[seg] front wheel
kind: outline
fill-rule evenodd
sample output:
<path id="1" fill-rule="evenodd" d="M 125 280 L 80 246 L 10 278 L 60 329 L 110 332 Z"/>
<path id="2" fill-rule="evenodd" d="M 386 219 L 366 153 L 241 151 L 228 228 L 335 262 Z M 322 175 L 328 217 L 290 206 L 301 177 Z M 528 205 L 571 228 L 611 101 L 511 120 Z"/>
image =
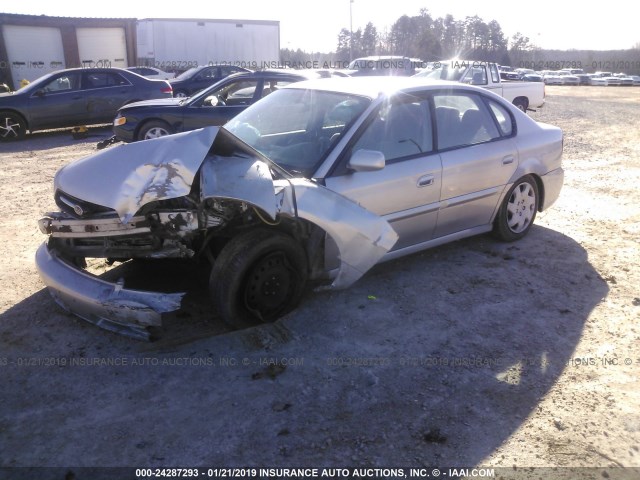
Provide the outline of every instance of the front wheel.
<path id="1" fill-rule="evenodd" d="M 17 114 L 10 112 L 0 112 L 0 141 L 14 140 L 21 139 L 26 135 L 26 126 L 24 120 Z"/>
<path id="2" fill-rule="evenodd" d="M 536 181 L 529 174 L 519 179 L 511 188 L 505 197 L 496 217 L 493 232 L 500 239 L 507 242 L 518 240 L 525 236 L 530 229 L 534 221 L 538 209 L 539 199 L 539 193 Z"/>
<path id="3" fill-rule="evenodd" d="M 164 136 L 174 133 L 172 128 L 164 122 L 160 121 L 150 121 L 143 125 L 138 135 L 138 140 L 147 140 Z"/>
<path id="4" fill-rule="evenodd" d="M 281 232 L 261 229 L 247 232 L 232 238 L 219 254 L 212 269 L 209 285 L 214 307 L 220 317 L 227 323 L 237 328 L 244 328 L 260 322 L 272 322 L 295 308 L 301 299 L 305 289 L 308 273 L 306 254 L 301 246 L 291 237 Z"/>

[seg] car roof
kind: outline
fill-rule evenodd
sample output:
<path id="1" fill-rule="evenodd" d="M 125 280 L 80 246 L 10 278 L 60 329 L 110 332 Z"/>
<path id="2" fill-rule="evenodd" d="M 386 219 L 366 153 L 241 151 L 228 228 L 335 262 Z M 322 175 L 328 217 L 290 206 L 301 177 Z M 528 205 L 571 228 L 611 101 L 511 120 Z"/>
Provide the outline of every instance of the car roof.
<path id="1" fill-rule="evenodd" d="M 106 72 L 121 72 L 132 73 L 127 70 L 123 68 L 113 67 L 91 67 L 87 68 L 79 67 L 77 68 L 72 68 L 57 70 L 50 73 L 55 74 L 69 72 L 73 72 L 77 71 L 82 72 L 91 72 L 95 73 Z"/>
<path id="2" fill-rule="evenodd" d="M 486 94 L 490 91 L 478 87 L 457 82 L 427 79 L 423 77 L 375 76 L 365 77 L 336 77 L 303 81 L 288 85 L 284 88 L 307 89 L 329 91 L 364 96 L 373 99 L 383 94 L 390 95 L 397 91 L 430 90 L 442 89 L 444 87 L 467 90 Z"/>
<path id="3" fill-rule="evenodd" d="M 141 79 L 145 81 L 157 82 L 159 80 L 154 80 L 148 79 L 128 70 L 116 67 L 94 67 L 90 68 L 72 68 L 56 70 L 45 74 L 35 79 L 29 84 L 15 92 L 19 94 L 30 94 L 35 89 L 39 88 L 39 86 L 57 75 L 75 72 L 100 73 L 113 72 L 124 73 L 130 81 L 133 76 L 137 80 Z"/>
<path id="4" fill-rule="evenodd" d="M 303 79 L 316 79 L 321 77 L 318 73 L 314 71 L 298 70 L 265 69 L 267 70 L 240 72 L 234 73 L 222 79 L 225 80 L 243 78 L 258 78 L 269 77 L 273 78 L 282 77 L 290 77 L 294 76 Z"/>

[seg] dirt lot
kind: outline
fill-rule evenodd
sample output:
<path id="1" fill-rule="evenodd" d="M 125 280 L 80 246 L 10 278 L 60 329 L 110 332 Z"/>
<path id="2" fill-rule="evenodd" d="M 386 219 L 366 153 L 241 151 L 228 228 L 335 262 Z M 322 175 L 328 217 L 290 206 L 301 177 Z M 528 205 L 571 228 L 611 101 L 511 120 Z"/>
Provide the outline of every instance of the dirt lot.
<path id="1" fill-rule="evenodd" d="M 547 87 L 547 106 L 531 116 L 564 129 L 566 183 L 556 206 L 539 216 L 529 236 L 517 244 L 501 244 L 483 235 L 376 267 L 348 291 L 307 294 L 301 307 L 276 324 L 232 333 L 207 314 L 207 299 L 197 287 L 182 312 L 169 319 L 162 340 L 144 344 L 99 329 L 62 311 L 44 290 L 32 260 L 37 247 L 44 239 L 35 222 L 43 212 L 53 208 L 52 178 L 59 166 L 92 152 L 106 129 L 91 130 L 96 137 L 77 142 L 66 132 L 36 134 L 20 143 L 0 144 L 1 211 L 0 378 L 0 466 L 257 467 L 495 467 L 496 476 L 531 478 L 640 478 L 640 189 L 640 88 L 586 87 Z M 524 467 L 598 467 L 584 470 L 528 470 Z M 201 284 L 191 275 L 171 275 L 178 280 Z M 37 478 L 64 478 L 49 472 L 38 472 Z"/>

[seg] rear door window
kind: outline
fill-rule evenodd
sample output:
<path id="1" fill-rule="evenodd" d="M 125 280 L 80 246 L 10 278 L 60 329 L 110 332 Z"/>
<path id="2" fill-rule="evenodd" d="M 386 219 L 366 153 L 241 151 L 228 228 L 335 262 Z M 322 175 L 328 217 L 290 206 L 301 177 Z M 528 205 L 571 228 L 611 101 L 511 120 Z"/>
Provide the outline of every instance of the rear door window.
<path id="1" fill-rule="evenodd" d="M 118 73 L 112 72 L 88 72 L 83 74 L 83 89 L 88 89 L 103 88 L 126 85 L 130 85 L 129 81 L 124 78 L 123 76 Z"/>
<path id="2" fill-rule="evenodd" d="M 501 136 L 492 115 L 482 100 L 478 95 L 461 92 L 455 93 L 435 94 L 434 99 L 438 149 L 442 150 L 492 141 Z"/>

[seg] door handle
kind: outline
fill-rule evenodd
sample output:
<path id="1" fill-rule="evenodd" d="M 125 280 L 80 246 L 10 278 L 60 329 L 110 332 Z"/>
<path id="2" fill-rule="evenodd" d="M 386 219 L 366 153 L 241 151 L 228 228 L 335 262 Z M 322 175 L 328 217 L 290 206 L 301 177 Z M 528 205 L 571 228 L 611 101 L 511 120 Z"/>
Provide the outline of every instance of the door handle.
<path id="1" fill-rule="evenodd" d="M 515 160 L 514 156 L 510 155 L 506 156 L 502 159 L 502 161 L 503 165 L 508 165 L 514 162 Z"/>
<path id="2" fill-rule="evenodd" d="M 434 175 L 429 174 L 423 176 L 418 179 L 417 183 L 417 187 L 421 187 L 433 185 L 435 179 Z"/>

